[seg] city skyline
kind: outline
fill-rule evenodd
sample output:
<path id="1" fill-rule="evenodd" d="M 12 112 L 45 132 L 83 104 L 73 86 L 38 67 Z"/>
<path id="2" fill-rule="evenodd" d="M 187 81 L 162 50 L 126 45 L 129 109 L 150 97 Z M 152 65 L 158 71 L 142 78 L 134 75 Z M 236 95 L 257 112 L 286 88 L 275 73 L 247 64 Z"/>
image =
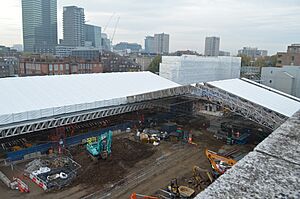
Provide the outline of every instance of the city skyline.
<path id="1" fill-rule="evenodd" d="M 282 1 L 274 1 L 268 0 L 245 2 L 234 0 L 197 1 L 191 0 L 186 1 L 174 0 L 166 0 L 158 2 L 153 1 L 149 2 L 142 2 L 133 0 L 112 2 L 105 0 L 89 0 L 84 2 L 77 0 L 58 0 L 58 37 L 62 39 L 62 12 L 63 6 L 67 6 L 74 5 L 85 9 L 87 23 L 103 27 L 106 25 L 113 13 L 116 13 L 105 32 L 111 35 L 118 15 L 121 17 L 113 44 L 123 41 L 133 42 L 143 44 L 145 36 L 160 32 L 164 32 L 171 35 L 170 44 L 170 51 L 190 49 L 204 54 L 205 37 L 214 35 L 221 38 L 220 49 L 237 54 L 237 50 L 245 46 L 257 47 L 268 50 L 270 55 L 274 54 L 278 51 L 285 51 L 288 44 L 295 43 L 300 43 L 298 35 L 300 31 L 298 23 L 300 16 L 299 10 L 300 6 L 300 2 L 295 0 Z M 11 47 L 13 44 L 22 43 L 22 13 L 20 0 L 9 0 L 5 6 L 0 7 L 0 27 L 2 31 L 0 37 L 0 43 Z"/>

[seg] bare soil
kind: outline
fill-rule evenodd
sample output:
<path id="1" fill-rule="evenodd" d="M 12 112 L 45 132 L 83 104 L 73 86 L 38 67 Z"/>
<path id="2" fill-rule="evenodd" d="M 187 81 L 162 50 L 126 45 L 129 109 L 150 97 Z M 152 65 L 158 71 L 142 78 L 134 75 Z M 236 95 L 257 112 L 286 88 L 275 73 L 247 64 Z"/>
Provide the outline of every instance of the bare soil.
<path id="1" fill-rule="evenodd" d="M 138 162 L 148 158 L 154 154 L 155 150 L 152 146 L 136 142 L 123 137 L 117 137 L 113 139 L 112 150 L 112 154 L 108 159 L 104 160 L 100 159 L 97 161 L 93 161 L 89 156 L 85 148 L 81 146 L 75 148 L 71 151 L 74 160 L 82 166 L 78 173 L 78 176 L 72 185 L 76 185 L 80 184 L 88 186 L 94 186 L 98 188 L 102 188 L 106 184 L 113 183 L 123 178 L 128 173 L 130 168 L 134 166 Z"/>

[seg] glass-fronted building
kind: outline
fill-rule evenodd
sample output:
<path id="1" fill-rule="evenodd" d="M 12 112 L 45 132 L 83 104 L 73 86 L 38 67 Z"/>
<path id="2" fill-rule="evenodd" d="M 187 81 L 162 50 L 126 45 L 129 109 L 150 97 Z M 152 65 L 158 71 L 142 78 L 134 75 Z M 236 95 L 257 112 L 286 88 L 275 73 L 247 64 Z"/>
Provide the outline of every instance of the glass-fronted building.
<path id="1" fill-rule="evenodd" d="M 63 8 L 63 43 L 61 43 L 65 46 L 72 46 L 76 47 L 80 46 L 84 46 L 85 42 L 84 28 L 85 20 L 84 10 L 85 9 L 74 6 L 67 6 Z"/>
<path id="2" fill-rule="evenodd" d="M 25 52 L 48 53 L 54 53 L 57 42 L 57 0 L 22 0 L 22 8 L 23 30 L 23 36 L 24 50 Z"/>
<path id="3" fill-rule="evenodd" d="M 87 24 L 85 24 L 84 27 L 85 38 L 85 42 L 90 42 L 92 47 L 94 47 L 100 49 L 101 49 L 101 27 L 96 26 Z"/>

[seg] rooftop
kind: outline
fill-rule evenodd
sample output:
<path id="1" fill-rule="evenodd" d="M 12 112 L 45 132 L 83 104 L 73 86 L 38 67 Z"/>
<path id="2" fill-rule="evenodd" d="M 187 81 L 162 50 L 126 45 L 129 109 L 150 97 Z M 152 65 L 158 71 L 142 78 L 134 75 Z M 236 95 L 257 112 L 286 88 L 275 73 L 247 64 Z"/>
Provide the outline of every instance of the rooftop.
<path id="1" fill-rule="evenodd" d="M 259 105 L 269 109 L 286 116 L 291 117 L 296 111 L 300 109 L 300 99 L 281 92 L 263 85 L 254 82 L 249 80 L 243 79 L 245 80 L 239 79 L 230 79 L 218 81 L 208 82 L 208 84 L 223 90 Z"/>
<path id="2" fill-rule="evenodd" d="M 158 76 L 150 72 L 126 72 L 122 73 L 110 73 L 69 75 L 47 76 L 43 76 L 25 77 L 0 79 L 0 86 L 3 94 L 0 99 L 0 125 L 13 122 L 26 120 L 30 118 L 35 119 L 48 116 L 90 109 L 115 105 L 126 104 L 126 97 L 176 87 L 180 85 Z"/>

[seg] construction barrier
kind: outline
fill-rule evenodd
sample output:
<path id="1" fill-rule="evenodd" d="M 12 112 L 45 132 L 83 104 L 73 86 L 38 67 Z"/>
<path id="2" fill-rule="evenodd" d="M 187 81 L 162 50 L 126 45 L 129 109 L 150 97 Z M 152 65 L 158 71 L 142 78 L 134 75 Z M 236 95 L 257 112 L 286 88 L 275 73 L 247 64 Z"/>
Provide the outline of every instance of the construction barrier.
<path id="1" fill-rule="evenodd" d="M 24 193 L 29 193 L 30 191 L 28 185 L 19 178 L 13 178 L 16 183 L 17 181 L 17 186 L 19 191 L 23 193 L 26 192 Z"/>
<path id="2" fill-rule="evenodd" d="M 44 190 L 47 190 L 47 187 L 45 182 L 36 176 L 32 174 L 29 174 L 29 178 L 36 184 Z"/>
<path id="3" fill-rule="evenodd" d="M 24 149 L 18 151 L 8 152 L 6 154 L 7 156 L 6 161 L 9 162 L 13 161 L 22 160 L 26 157 L 35 157 L 36 154 L 42 153 L 46 153 L 50 148 L 54 147 L 58 143 L 46 143 L 48 144 L 43 144 Z M 90 137 L 96 137 L 105 132 L 110 131 L 108 130 L 115 131 L 119 130 L 124 131 L 128 128 L 132 126 L 132 122 L 127 122 L 122 124 L 110 127 L 104 128 L 100 130 L 87 133 L 74 136 L 66 138 L 65 141 L 65 146 L 71 146 L 79 144 L 83 141 L 82 140 L 86 139 Z M 28 155 L 28 154 L 32 154 L 33 155 Z"/>
<path id="4" fill-rule="evenodd" d="M 65 145 L 68 146 L 76 145 L 81 143 L 83 139 L 84 140 L 85 140 L 90 137 L 97 137 L 103 133 L 104 133 L 108 131 L 116 131 L 118 130 L 125 131 L 127 128 L 132 126 L 132 123 L 130 122 L 126 122 L 128 123 L 125 123 L 111 127 L 104 128 L 98 131 L 95 131 L 83 134 L 70 137 L 66 138 L 65 141 Z"/>
<path id="5" fill-rule="evenodd" d="M 13 161 L 21 160 L 24 159 L 24 156 L 29 154 L 33 154 L 38 152 L 43 153 L 47 152 L 52 146 L 54 144 L 50 143 L 46 143 L 48 144 L 43 144 L 27 148 L 18 151 L 8 152 L 6 153 L 7 157 L 6 161 L 8 162 Z"/>
<path id="6" fill-rule="evenodd" d="M 10 184 L 11 182 L 7 177 L 5 174 L 0 171 L 0 178 L 3 183 L 8 187 L 10 188 Z"/>

